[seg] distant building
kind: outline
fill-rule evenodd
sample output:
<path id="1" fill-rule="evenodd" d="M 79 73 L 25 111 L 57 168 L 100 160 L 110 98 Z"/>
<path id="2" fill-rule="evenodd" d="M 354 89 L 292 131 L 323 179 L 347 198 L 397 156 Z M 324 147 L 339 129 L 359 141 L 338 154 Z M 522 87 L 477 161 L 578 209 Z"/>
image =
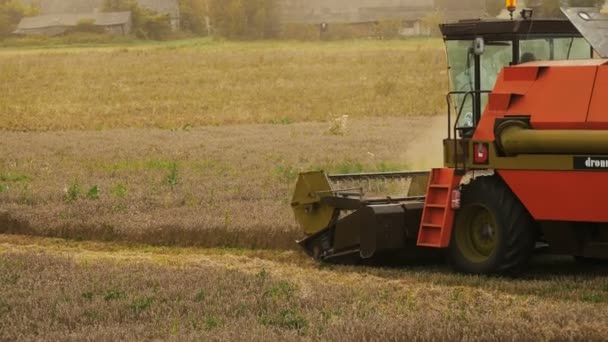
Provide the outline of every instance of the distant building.
<path id="1" fill-rule="evenodd" d="M 16 34 L 29 35 L 36 34 L 52 36 L 63 34 L 71 28 L 84 21 L 91 21 L 97 26 L 104 28 L 107 32 L 118 35 L 130 34 L 132 23 L 130 10 L 125 12 L 104 12 L 82 13 L 67 13 L 49 14 L 32 17 L 23 17 L 14 33 Z"/>
<path id="2" fill-rule="evenodd" d="M 424 18 L 433 14 L 439 15 L 448 21 L 486 17 L 485 0 L 462 0 L 458 1 L 442 0 L 281 0 L 282 21 L 286 23 L 305 24 L 318 24 L 322 23 L 335 24 L 346 24 L 359 25 L 367 23 L 376 23 L 389 20 L 402 22 L 401 35 L 427 35 L 431 32 L 423 23 Z"/>
<path id="3" fill-rule="evenodd" d="M 41 15 L 52 14 L 62 14 L 73 13 L 71 14 L 91 13 L 103 9 L 104 0 L 22 0 L 28 4 L 35 4 L 39 6 Z M 165 14 L 169 15 L 171 25 L 174 30 L 178 29 L 180 25 L 180 19 L 179 0 L 136 0 L 141 7 L 150 9 L 160 14 Z"/>

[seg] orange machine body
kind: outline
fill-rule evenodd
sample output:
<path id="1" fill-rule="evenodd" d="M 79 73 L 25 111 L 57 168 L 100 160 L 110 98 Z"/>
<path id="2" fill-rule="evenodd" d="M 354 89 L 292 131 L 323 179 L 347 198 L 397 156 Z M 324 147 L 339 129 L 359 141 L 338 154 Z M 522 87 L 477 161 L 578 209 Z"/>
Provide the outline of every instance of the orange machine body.
<path id="1" fill-rule="evenodd" d="M 488 105 L 473 136 L 474 141 L 492 142 L 496 140 L 494 135 L 495 121 L 503 118 L 528 116 L 531 128 L 537 130 L 608 130 L 608 60 L 596 59 L 583 61 L 561 61 L 535 62 L 504 68 L 500 75 L 489 98 Z M 562 170 L 502 170 L 498 167 L 497 172 L 503 179 L 536 220 L 553 221 L 597 222 L 608 222 L 608 169 L 596 171 L 568 169 Z"/>

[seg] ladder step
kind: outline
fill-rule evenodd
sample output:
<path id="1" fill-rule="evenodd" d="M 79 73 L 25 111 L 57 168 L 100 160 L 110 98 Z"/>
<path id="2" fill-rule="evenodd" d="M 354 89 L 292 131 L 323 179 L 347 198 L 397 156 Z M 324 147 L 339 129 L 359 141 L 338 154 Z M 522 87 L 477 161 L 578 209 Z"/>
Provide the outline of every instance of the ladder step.
<path id="1" fill-rule="evenodd" d="M 427 247 L 438 248 L 441 246 L 439 246 L 435 243 L 418 243 L 418 246 L 421 247 Z"/>
<path id="2" fill-rule="evenodd" d="M 443 226 L 439 224 L 423 223 L 422 225 L 422 229 L 423 228 L 440 229 L 444 227 Z"/>
<path id="3" fill-rule="evenodd" d="M 438 209 L 446 209 L 447 207 L 446 205 L 434 204 L 427 204 L 426 206 L 427 208 Z"/>
<path id="4" fill-rule="evenodd" d="M 434 184 L 430 185 L 430 188 L 433 189 L 449 189 L 450 187 L 449 185 L 437 184 Z"/>

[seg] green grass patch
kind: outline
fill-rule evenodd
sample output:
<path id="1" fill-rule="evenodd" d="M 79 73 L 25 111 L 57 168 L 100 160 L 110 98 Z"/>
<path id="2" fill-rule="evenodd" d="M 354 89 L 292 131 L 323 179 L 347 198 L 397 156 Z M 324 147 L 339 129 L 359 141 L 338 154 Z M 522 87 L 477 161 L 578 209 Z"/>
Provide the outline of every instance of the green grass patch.
<path id="1" fill-rule="evenodd" d="M 13 173 L 7 172 L 9 173 L 0 173 L 0 181 L 3 182 L 27 182 L 31 180 L 30 177 L 24 174 L 17 173 Z"/>
<path id="2" fill-rule="evenodd" d="M 202 302 L 206 298 L 206 294 L 205 290 L 201 289 L 195 294 L 194 299 L 195 302 Z"/>
<path id="3" fill-rule="evenodd" d="M 178 167 L 176 162 L 173 162 L 169 164 L 168 169 L 168 173 L 166 177 L 166 181 L 168 185 L 169 185 L 173 188 L 174 187 L 178 184 L 179 180 L 178 179 Z"/>
<path id="4" fill-rule="evenodd" d="M 334 173 L 342 174 L 361 173 L 365 171 L 365 167 L 364 166 L 361 162 L 350 160 L 346 160 L 330 167 L 329 169 Z"/>
<path id="5" fill-rule="evenodd" d="M 169 170 L 175 166 L 175 161 L 171 160 L 155 158 L 149 159 L 143 159 L 137 160 L 129 159 L 108 163 L 104 163 L 92 165 L 89 165 L 89 169 L 93 170 L 97 169 L 101 169 L 106 172 L 120 172 L 135 171 L 158 170 Z"/>
<path id="6" fill-rule="evenodd" d="M 265 314 L 260 317 L 260 324 L 268 326 L 274 326 L 279 328 L 298 331 L 300 333 L 304 333 L 308 327 L 309 324 L 306 318 L 296 310 L 292 309 L 282 309 L 276 314 Z"/>
<path id="7" fill-rule="evenodd" d="M 131 303 L 130 306 L 131 311 L 135 314 L 139 314 L 146 310 L 152 305 L 155 300 L 153 297 L 142 297 L 134 299 Z"/>
<path id="8" fill-rule="evenodd" d="M 375 170 L 378 172 L 397 172 L 409 170 L 411 168 L 406 164 L 402 164 L 383 161 L 382 161 L 375 166 Z"/>
<path id="9" fill-rule="evenodd" d="M 586 292 L 588 293 L 583 293 L 581 296 L 581 300 L 585 302 L 594 303 L 602 303 L 606 301 L 606 299 L 602 294 L 594 292 Z"/>
<path id="10" fill-rule="evenodd" d="M 121 299 L 126 298 L 126 293 L 123 291 L 116 289 L 111 289 L 105 292 L 104 297 L 103 297 L 105 301 L 110 301 L 117 300 Z"/>
<path id="11" fill-rule="evenodd" d="M 275 175 L 283 180 L 287 182 L 291 182 L 297 179 L 298 176 L 300 172 L 295 168 L 291 166 L 277 166 L 274 170 Z"/>
<path id="12" fill-rule="evenodd" d="M 127 196 L 128 192 L 128 190 L 126 186 L 121 183 L 119 183 L 112 187 L 110 191 L 111 195 L 118 198 L 124 198 Z"/>
<path id="13" fill-rule="evenodd" d="M 100 195 L 100 190 L 98 186 L 93 186 L 87 191 L 86 198 L 91 200 L 95 200 L 99 199 Z"/>
<path id="14" fill-rule="evenodd" d="M 86 291 L 88 292 L 83 292 L 81 295 L 81 297 L 91 302 L 94 297 L 94 293 L 91 291 Z"/>
<path id="15" fill-rule="evenodd" d="M 81 185 L 78 182 L 74 182 L 68 186 L 65 190 L 64 196 L 64 200 L 69 203 L 76 202 L 81 195 L 82 191 Z"/>
<path id="16" fill-rule="evenodd" d="M 207 315 L 204 320 L 204 326 L 205 330 L 209 331 L 217 328 L 223 325 L 223 321 L 217 317 L 213 315 Z"/>

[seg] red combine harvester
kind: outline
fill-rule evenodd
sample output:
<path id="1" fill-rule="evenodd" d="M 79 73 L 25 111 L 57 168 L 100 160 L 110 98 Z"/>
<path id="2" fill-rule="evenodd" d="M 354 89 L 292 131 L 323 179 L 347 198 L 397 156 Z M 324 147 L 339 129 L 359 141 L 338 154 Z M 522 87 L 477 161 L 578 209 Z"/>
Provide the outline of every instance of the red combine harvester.
<path id="1" fill-rule="evenodd" d="M 543 247 L 548 253 L 571 255 L 582 261 L 608 259 L 608 58 L 608 17 L 594 8 L 563 8 L 568 20 L 532 20 L 532 13 L 524 11 L 520 20 L 467 21 L 441 25 L 448 57 L 451 91 L 448 95 L 448 126 L 444 143 L 444 167 L 427 172 L 409 172 L 345 175 L 328 175 L 322 171 L 300 174 L 292 204 L 296 219 L 307 237 L 298 243 L 314 258 L 328 262 L 351 263 L 386 257 L 423 257 L 443 251 L 452 267 L 461 272 L 483 274 L 511 274 L 521 270 L 536 248 Z"/>

